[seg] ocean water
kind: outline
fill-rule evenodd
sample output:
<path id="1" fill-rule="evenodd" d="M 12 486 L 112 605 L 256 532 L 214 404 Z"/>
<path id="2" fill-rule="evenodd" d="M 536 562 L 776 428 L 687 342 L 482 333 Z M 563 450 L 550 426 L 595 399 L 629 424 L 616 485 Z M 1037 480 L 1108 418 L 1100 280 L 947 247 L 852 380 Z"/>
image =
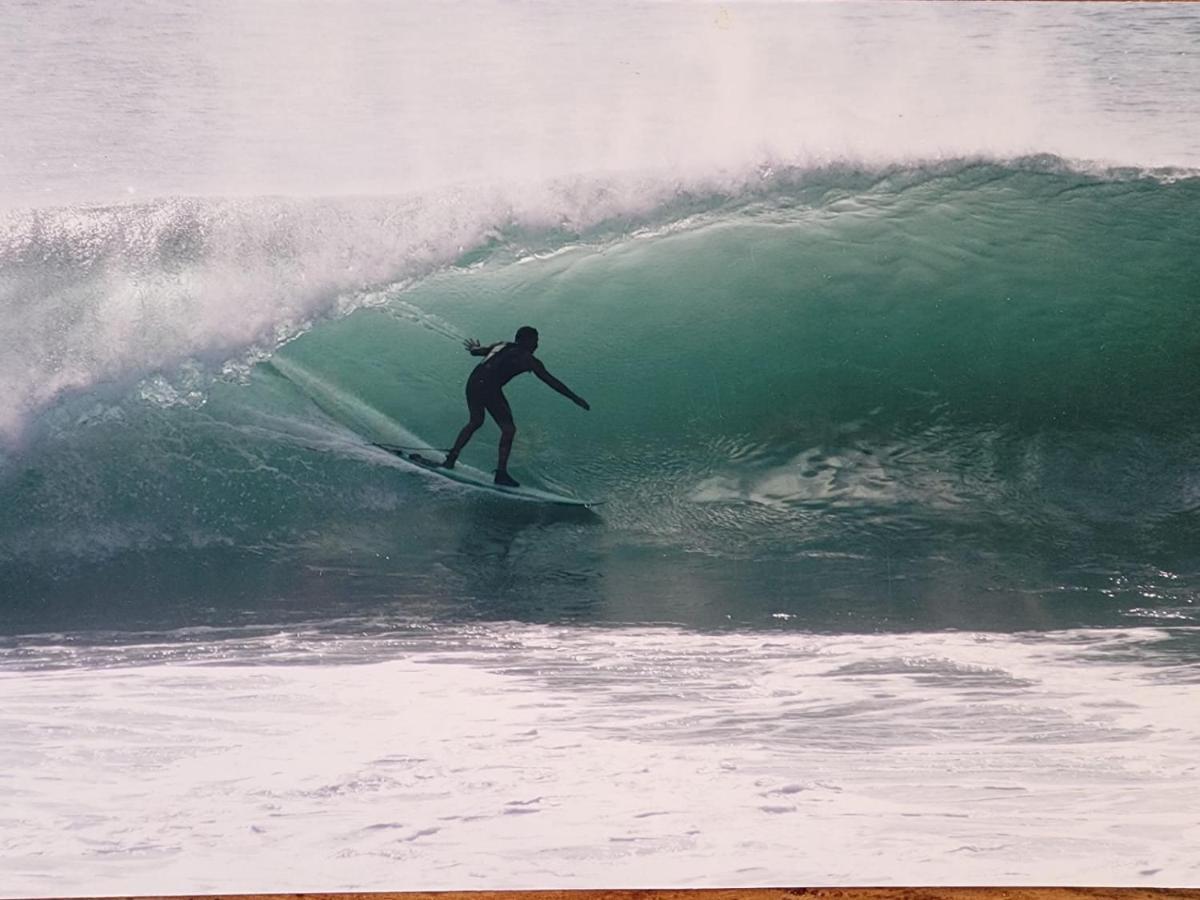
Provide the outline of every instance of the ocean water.
<path id="1" fill-rule="evenodd" d="M 0 895 L 848 883 L 1197 885 L 1200 650 L 1200 10 L 1176 4 L 653 3 L 122 2 L 0 5 Z M 530 378 L 509 385 L 518 430 L 511 471 L 527 483 L 602 503 L 587 510 L 518 502 L 451 484 L 373 447 L 371 441 L 444 449 L 464 422 L 465 339 L 503 340 L 524 323 L 540 328 L 542 361 L 593 406 L 585 413 Z M 498 432 L 488 423 L 463 458 L 490 470 Z"/>

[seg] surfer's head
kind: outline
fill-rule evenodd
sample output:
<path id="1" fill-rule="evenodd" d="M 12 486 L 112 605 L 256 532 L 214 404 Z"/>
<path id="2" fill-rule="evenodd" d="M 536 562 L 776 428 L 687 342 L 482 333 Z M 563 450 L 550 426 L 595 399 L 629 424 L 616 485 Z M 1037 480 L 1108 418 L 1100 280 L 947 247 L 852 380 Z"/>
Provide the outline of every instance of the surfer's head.
<path id="1" fill-rule="evenodd" d="M 537 349 L 539 341 L 539 335 L 537 329 L 530 326 L 523 326 L 516 331 L 515 340 L 517 344 L 531 352 Z"/>

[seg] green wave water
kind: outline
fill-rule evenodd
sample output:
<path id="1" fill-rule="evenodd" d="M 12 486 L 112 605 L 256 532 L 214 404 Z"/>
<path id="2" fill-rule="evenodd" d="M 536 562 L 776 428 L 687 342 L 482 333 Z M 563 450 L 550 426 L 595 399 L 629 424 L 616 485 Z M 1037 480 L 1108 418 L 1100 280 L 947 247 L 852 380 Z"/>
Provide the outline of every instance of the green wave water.
<path id="1" fill-rule="evenodd" d="M 259 364 L 215 378 L 217 356 L 151 376 L 136 365 L 66 394 L 35 415 L 0 464 L 0 601 L 9 628 L 219 621 L 380 610 L 439 616 L 877 630 L 940 627 L 1021 629 L 1193 617 L 1200 580 L 1200 329 L 1199 179 L 1186 173 L 1082 172 L 1046 161 L 958 163 L 878 173 L 838 169 L 773 176 L 739 193 L 674 199 L 651 212 L 585 229 L 499 226 L 461 249 L 454 264 L 331 294 L 324 311 L 297 326 L 294 304 L 272 350 L 255 331 Z M 445 448 L 466 418 L 462 387 L 473 363 L 460 339 L 505 340 L 523 323 L 539 327 L 546 366 L 593 405 L 586 414 L 529 377 L 509 385 L 518 428 L 512 471 L 520 480 L 607 502 L 597 513 L 527 507 L 446 484 L 369 447 L 371 438 Z M 489 470 L 498 434 L 489 423 L 464 456 Z M 39 271 L 35 254 L 25 261 L 43 282 L 75 278 L 69 262 Z M 168 248 L 143 279 L 178 280 Z"/>

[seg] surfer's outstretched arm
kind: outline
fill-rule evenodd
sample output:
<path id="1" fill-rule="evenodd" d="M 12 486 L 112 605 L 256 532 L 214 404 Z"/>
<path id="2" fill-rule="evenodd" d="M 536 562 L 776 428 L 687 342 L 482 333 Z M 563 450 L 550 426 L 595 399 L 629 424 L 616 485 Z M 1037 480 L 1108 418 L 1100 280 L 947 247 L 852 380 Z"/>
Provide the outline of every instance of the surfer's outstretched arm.
<path id="1" fill-rule="evenodd" d="M 556 391 L 586 410 L 590 410 L 590 406 L 587 402 L 572 391 L 564 384 L 549 373 L 543 365 L 533 370 L 536 376 L 543 382 Z"/>

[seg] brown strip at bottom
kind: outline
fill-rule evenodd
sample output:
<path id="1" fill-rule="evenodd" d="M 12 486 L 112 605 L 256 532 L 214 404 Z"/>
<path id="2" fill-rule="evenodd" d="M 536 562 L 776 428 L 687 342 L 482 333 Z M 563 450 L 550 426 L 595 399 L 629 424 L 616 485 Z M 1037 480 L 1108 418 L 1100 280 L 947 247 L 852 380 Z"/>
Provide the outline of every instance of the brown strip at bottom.
<path id="1" fill-rule="evenodd" d="M 426 892 L 383 892 L 169 895 L 121 898 L 125 900 L 288 900 L 801 900 L 952 900 L 1200 900 L 1200 889 L 1170 888 L 970 887 L 900 887 L 892 888 L 852 887 L 810 888 L 653 889 Z M 89 900 L 118 900 L 97 897 Z"/>

